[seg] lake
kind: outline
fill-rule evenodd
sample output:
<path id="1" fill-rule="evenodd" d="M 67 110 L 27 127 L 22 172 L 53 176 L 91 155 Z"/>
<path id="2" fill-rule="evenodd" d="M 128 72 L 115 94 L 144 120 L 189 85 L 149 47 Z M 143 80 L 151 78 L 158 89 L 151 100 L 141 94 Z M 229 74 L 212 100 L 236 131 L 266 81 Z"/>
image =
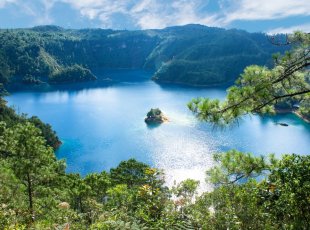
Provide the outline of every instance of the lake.
<path id="1" fill-rule="evenodd" d="M 215 129 L 212 125 L 197 121 L 186 105 L 193 97 L 206 97 L 224 99 L 226 92 L 224 88 L 198 88 L 170 85 L 160 85 L 150 80 L 151 73 L 139 70 L 101 70 L 93 70 L 99 81 L 94 82 L 57 86 L 49 86 L 14 92 L 6 98 L 9 104 L 15 107 L 17 111 L 40 117 L 45 122 L 50 123 L 61 139 L 63 144 L 57 152 L 57 157 L 66 159 L 68 172 L 78 172 L 84 175 L 91 172 L 97 172 L 107 170 L 118 165 L 120 161 L 133 158 L 164 170 L 168 184 L 188 178 L 192 178 L 204 181 L 205 175 L 205 170 L 212 166 L 212 153 L 225 151 L 232 149 L 260 154 L 274 153 L 278 156 L 284 153 L 310 154 L 310 125 L 291 114 L 268 117 L 253 116 L 247 117 L 240 121 L 239 125 L 222 129 Z M 146 114 L 151 108 L 160 108 L 169 118 L 171 122 L 155 127 L 148 127 L 144 121 Z M 288 127 L 277 125 L 278 122 L 288 123 Z"/>

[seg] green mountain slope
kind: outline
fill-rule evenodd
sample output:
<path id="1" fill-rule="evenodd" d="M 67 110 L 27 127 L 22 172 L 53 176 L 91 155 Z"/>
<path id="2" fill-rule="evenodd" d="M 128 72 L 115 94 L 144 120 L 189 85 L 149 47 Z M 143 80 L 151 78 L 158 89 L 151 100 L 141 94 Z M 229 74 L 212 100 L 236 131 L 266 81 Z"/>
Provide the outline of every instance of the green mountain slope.
<path id="1" fill-rule="evenodd" d="M 241 73 L 245 66 L 252 64 L 271 65 L 270 55 L 275 52 L 283 51 L 283 48 L 273 46 L 268 40 L 264 34 L 253 34 L 237 30 L 227 30 L 197 25 L 189 25 L 185 26 L 172 27 L 161 30 L 127 31 L 118 31 L 97 29 L 68 30 L 55 26 L 41 26 L 28 29 L 0 30 L 0 83 L 15 82 L 42 82 L 57 83 L 83 81 L 96 79 L 88 69 L 101 67 L 116 68 L 144 68 L 155 71 L 153 79 L 159 82 L 168 82 L 195 85 L 211 85 L 232 82 Z M 67 74 L 70 69 L 75 74 Z"/>
<path id="2" fill-rule="evenodd" d="M 236 30 L 227 30 L 215 28 L 210 28 L 202 26 L 189 25 L 184 27 L 168 28 L 166 30 L 169 35 L 169 39 L 164 40 L 149 57 L 145 66 L 158 66 L 158 63 L 162 63 L 153 77 L 154 80 L 162 82 L 170 82 L 194 85 L 205 85 L 224 84 L 234 81 L 246 66 L 253 64 L 272 66 L 272 61 L 270 58 L 271 53 L 282 51 L 278 47 L 272 46 L 264 34 L 251 34 L 244 31 Z"/>

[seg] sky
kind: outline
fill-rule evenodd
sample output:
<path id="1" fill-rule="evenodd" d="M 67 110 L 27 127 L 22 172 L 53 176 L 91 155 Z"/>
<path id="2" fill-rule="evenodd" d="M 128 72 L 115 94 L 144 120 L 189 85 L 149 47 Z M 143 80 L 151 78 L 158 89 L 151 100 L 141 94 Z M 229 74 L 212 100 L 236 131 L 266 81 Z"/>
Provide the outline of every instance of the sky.
<path id="1" fill-rule="evenodd" d="M 104 28 L 133 30 L 142 29 L 158 29 L 172 26 L 190 24 L 200 24 L 214 27 L 242 29 L 251 32 L 280 33 L 289 33 L 298 30 L 310 32 L 310 0 L 0 0 L 0 28 L 20 28 L 31 27 L 39 25 L 57 25 L 66 28 Z"/>

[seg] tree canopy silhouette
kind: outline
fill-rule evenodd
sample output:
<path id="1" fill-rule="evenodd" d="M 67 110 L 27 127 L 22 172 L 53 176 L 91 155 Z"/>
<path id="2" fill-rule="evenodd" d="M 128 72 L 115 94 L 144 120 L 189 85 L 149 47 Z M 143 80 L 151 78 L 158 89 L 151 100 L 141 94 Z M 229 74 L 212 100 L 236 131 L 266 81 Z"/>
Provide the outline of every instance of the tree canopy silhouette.
<path id="1" fill-rule="evenodd" d="M 225 101 L 216 100 L 212 100 L 208 98 L 201 98 L 193 99 L 188 105 L 189 109 L 195 113 L 199 119 L 221 125 L 228 124 L 238 120 L 242 115 L 260 113 L 258 114 L 274 113 L 276 104 L 289 100 L 295 103 L 300 103 L 301 111 L 307 114 L 309 113 L 310 87 L 309 64 L 310 66 L 310 34 L 300 32 L 296 32 L 289 36 L 291 49 L 283 55 L 277 54 L 273 55 L 275 63 L 274 67 L 270 69 L 266 67 L 254 65 L 246 67 L 244 71 L 234 85 L 228 89 Z"/>

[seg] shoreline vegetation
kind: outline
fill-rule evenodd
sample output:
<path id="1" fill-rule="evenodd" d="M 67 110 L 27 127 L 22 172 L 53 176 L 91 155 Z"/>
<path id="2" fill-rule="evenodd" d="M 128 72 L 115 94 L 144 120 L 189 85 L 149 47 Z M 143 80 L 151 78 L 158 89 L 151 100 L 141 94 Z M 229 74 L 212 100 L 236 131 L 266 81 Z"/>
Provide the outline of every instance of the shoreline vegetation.
<path id="1" fill-rule="evenodd" d="M 289 109 L 291 108 L 283 109 L 278 109 L 278 108 L 275 110 L 277 114 L 293 114 L 300 118 L 302 120 L 307 123 L 310 123 L 310 119 L 306 116 L 302 114 L 295 109 Z"/>
<path id="2" fill-rule="evenodd" d="M 310 123 L 310 118 L 309 118 L 297 111 L 292 112 L 297 116 L 303 120 L 308 123 Z"/>
<path id="3" fill-rule="evenodd" d="M 57 150 L 62 144 L 61 140 L 59 138 L 56 133 L 52 128 L 51 125 L 47 124 L 43 122 L 36 116 L 29 117 L 28 118 L 26 114 L 17 114 L 15 110 L 12 108 L 7 106 L 7 102 L 0 97 L 0 122 L 4 122 L 6 123 L 8 127 L 14 126 L 15 124 L 19 123 L 23 124 L 24 123 L 29 122 L 39 129 L 47 144 L 53 148 L 55 150 Z"/>

